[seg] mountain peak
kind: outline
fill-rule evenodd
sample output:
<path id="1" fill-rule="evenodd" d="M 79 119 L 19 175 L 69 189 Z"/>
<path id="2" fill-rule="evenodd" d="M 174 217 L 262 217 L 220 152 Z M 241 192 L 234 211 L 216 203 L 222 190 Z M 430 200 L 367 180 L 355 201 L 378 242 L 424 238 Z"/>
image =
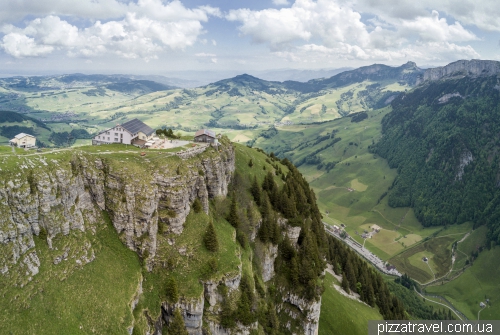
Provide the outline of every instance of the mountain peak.
<path id="1" fill-rule="evenodd" d="M 408 62 L 402 65 L 401 67 L 404 68 L 417 68 L 417 64 L 416 63 L 412 61 L 408 61 Z"/>

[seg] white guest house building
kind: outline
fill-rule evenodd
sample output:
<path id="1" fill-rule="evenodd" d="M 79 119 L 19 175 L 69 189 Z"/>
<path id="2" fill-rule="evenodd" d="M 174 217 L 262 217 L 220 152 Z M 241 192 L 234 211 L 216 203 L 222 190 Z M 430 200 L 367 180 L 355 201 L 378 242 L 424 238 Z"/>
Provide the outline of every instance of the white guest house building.
<path id="1" fill-rule="evenodd" d="M 134 119 L 122 124 L 118 124 L 114 127 L 104 131 L 93 137 L 92 144 L 94 145 L 118 143 L 129 144 L 143 145 L 156 133 L 153 129 L 138 119 Z"/>
<path id="2" fill-rule="evenodd" d="M 15 146 L 22 148 L 32 148 L 36 146 L 36 140 L 35 136 L 29 134 L 23 133 L 21 133 L 17 135 L 12 139 L 9 142 L 10 145 Z"/>

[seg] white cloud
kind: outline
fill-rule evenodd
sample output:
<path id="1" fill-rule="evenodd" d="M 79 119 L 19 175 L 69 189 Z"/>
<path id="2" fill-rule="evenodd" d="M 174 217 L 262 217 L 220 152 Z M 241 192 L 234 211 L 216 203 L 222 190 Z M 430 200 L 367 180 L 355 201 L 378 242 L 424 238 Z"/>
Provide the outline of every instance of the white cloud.
<path id="1" fill-rule="evenodd" d="M 290 4 L 288 0 L 272 0 L 273 4 L 277 6 L 286 6 Z"/>
<path id="2" fill-rule="evenodd" d="M 479 39 L 476 35 L 462 26 L 460 22 L 448 23 L 446 18 L 440 18 L 437 11 L 428 12 L 414 7 L 408 17 L 397 18 L 375 17 L 367 21 L 367 26 L 362 20 L 361 14 L 340 0 L 297 0 L 290 8 L 268 9 L 254 11 L 247 9 L 232 10 L 226 17 L 228 20 L 241 22 L 239 29 L 242 35 L 251 37 L 253 42 L 267 44 L 275 55 L 291 61 L 299 61 L 310 62 L 333 58 L 365 60 L 378 60 L 389 61 L 397 59 L 404 61 L 406 57 L 412 57 L 416 59 L 447 58 L 450 52 L 456 52 L 455 60 L 460 55 L 467 58 L 480 56 L 472 47 L 455 44 Z M 438 53 L 435 57 L 424 56 L 432 52 Z M 438 51 L 432 51 L 426 48 L 431 47 Z"/>
<path id="3" fill-rule="evenodd" d="M 297 0 L 290 8 L 272 9 L 267 9 L 259 11 L 252 11 L 248 9 L 231 10 L 226 18 L 232 21 L 240 21 L 242 25 L 239 28 L 243 35 L 251 36 L 253 41 L 259 43 L 269 43 L 273 50 L 285 49 L 293 42 L 298 40 L 307 41 L 315 37 L 323 39 L 324 43 L 331 46 L 349 39 L 362 43 L 366 43 L 367 33 L 365 25 L 360 21 L 361 15 L 346 6 L 339 6 L 335 1 L 325 0 Z"/>
<path id="4" fill-rule="evenodd" d="M 464 59 L 479 58 L 479 54 L 470 46 L 460 46 L 456 44 L 445 42 L 431 42 L 427 43 L 419 43 L 397 49 L 389 50 L 364 48 L 346 43 L 341 43 L 336 47 L 330 48 L 323 45 L 311 44 L 306 44 L 296 48 L 292 51 L 283 51 L 273 52 L 274 56 L 278 57 L 290 62 L 299 63 L 330 63 L 334 64 L 340 60 L 359 60 L 375 62 L 391 62 L 402 63 L 410 60 L 420 62 L 450 62 L 459 59 Z"/>
<path id="5" fill-rule="evenodd" d="M 25 35 L 17 33 L 11 33 L 4 36 L 1 43 L 0 42 L 0 47 L 4 49 L 5 52 L 17 58 L 30 57 L 44 56 L 52 52 L 54 48 L 51 46 L 38 45 L 33 38 L 28 37 Z"/>
<path id="6" fill-rule="evenodd" d="M 192 46 L 204 32 L 202 22 L 207 22 L 210 15 L 220 15 L 219 9 L 208 6 L 191 9 L 185 8 L 181 2 L 175 0 L 164 5 L 160 0 L 139 0 L 137 4 L 131 3 L 127 5 L 126 9 L 131 11 L 124 13 L 123 19 L 104 22 L 98 21 L 88 27 L 81 29 L 53 15 L 35 19 L 27 23 L 25 28 L 19 28 L 9 24 L 2 25 L 0 31 L 5 34 L 1 46 L 5 52 L 17 58 L 42 56 L 59 49 L 67 50 L 69 56 L 77 56 L 92 57 L 107 54 L 111 54 L 130 59 L 141 58 L 147 61 L 158 57 L 158 54 L 167 50 L 183 50 L 187 47 Z M 112 4 L 111 0 L 105 0 L 104 4 Z M 23 46 L 22 41 L 28 43 Z"/>
<path id="7" fill-rule="evenodd" d="M 39 17 L 55 14 L 57 15 L 72 16 L 89 19 L 103 19 L 118 18 L 124 15 L 127 11 L 128 4 L 114 0 L 80 0 L 76 1 L 60 0 L 25 0 L 21 1 L 15 0 L 6 0 L 2 2 L 2 9 L 0 12 L 0 23 L 13 22 L 24 18 L 29 15 L 33 15 Z"/>
<path id="8" fill-rule="evenodd" d="M 461 24 L 456 22 L 450 26 L 445 18 L 439 18 L 439 14 L 437 11 L 433 10 L 430 16 L 422 17 L 421 15 L 413 20 L 402 20 L 400 24 L 400 29 L 403 35 L 406 34 L 417 34 L 420 40 L 425 41 L 442 41 L 440 42 L 448 41 L 461 42 L 474 40 L 478 39 L 473 33 L 463 28 Z"/>
<path id="9" fill-rule="evenodd" d="M 474 25 L 483 30 L 496 31 L 500 31 L 500 7 L 497 0 L 462 0 L 458 1 L 442 0 L 427 0 L 411 1 L 389 0 L 349 0 L 349 5 L 353 5 L 357 10 L 374 14 L 386 20 L 396 19 L 411 20 L 421 16 L 425 16 L 429 9 L 433 9 L 447 14 L 465 25 Z"/>

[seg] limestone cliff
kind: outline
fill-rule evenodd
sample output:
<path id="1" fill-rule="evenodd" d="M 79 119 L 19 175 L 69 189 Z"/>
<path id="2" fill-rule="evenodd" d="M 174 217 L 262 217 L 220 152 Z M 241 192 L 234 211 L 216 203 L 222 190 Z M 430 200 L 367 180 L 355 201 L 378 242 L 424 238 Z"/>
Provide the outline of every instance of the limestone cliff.
<path id="1" fill-rule="evenodd" d="M 7 254 L 0 258 L 0 269 L 3 274 L 7 274 L 11 265 L 21 262 L 31 276 L 37 273 L 38 264 L 33 236 L 42 232 L 51 248 L 51 240 L 59 234 L 66 235 L 73 229 L 84 231 L 100 224 L 100 210 L 105 210 L 109 213 L 114 226 L 127 247 L 152 260 L 156 252 L 156 238 L 159 222 L 176 234 L 182 233 L 183 225 L 192 203 L 197 198 L 201 200 L 204 210 L 208 212 L 208 198 L 227 194 L 228 187 L 235 164 L 234 150 L 231 145 L 221 147 L 220 152 L 212 149 L 212 153 L 193 157 L 185 160 L 178 158 L 165 159 L 165 165 L 152 164 L 148 167 L 148 158 L 144 159 L 144 170 L 133 169 L 127 163 L 101 155 L 96 155 L 75 151 L 69 161 L 62 160 L 26 159 L 20 162 L 20 173 L 4 174 L 0 181 L 0 244 Z"/>
<path id="2" fill-rule="evenodd" d="M 500 62 L 488 60 L 478 60 L 475 59 L 471 60 L 461 60 L 454 62 L 442 67 L 427 69 L 417 80 L 417 85 L 421 84 L 425 82 L 439 80 L 447 77 L 462 76 L 486 76 L 498 74 L 500 73 Z"/>

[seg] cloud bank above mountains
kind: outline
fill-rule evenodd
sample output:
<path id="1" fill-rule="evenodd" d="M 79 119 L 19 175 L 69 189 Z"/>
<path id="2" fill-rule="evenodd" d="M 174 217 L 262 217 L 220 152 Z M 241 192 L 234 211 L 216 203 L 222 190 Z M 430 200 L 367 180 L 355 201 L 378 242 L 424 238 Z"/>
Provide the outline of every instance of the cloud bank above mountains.
<path id="1" fill-rule="evenodd" d="M 305 67 L 359 65 L 373 62 L 400 63 L 410 60 L 426 63 L 444 63 L 458 59 L 485 58 L 500 59 L 497 40 L 490 40 L 500 29 L 500 7 L 490 0 L 478 3 L 468 0 L 457 3 L 449 0 L 422 0 L 418 2 L 391 0 L 271 0 L 227 2 L 192 0 L 179 1 L 145 0 L 81 0 L 77 1 L 57 0 L 7 0 L 0 14 L 0 60 L 13 65 L 43 59 L 112 62 L 119 60 L 121 65 L 129 61 L 136 65 L 169 61 L 173 64 L 183 62 L 192 67 L 246 65 L 271 68 L 284 62 L 291 67 Z"/>

